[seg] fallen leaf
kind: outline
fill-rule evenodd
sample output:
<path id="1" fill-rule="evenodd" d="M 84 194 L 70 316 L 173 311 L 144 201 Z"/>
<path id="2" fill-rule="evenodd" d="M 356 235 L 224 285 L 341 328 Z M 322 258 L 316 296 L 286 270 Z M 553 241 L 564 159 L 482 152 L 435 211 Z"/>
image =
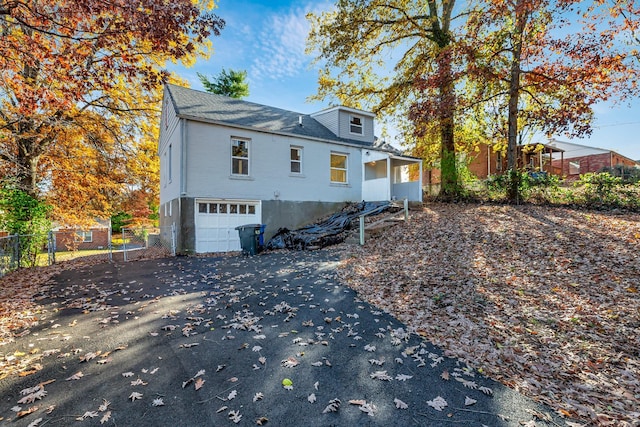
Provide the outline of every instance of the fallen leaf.
<path id="1" fill-rule="evenodd" d="M 103 399 L 103 401 L 101 405 L 100 405 L 98 409 L 101 413 L 102 412 L 106 411 L 111 403 L 105 399 Z"/>
<path id="2" fill-rule="evenodd" d="M 75 419 L 78 421 L 82 421 L 88 418 L 94 418 L 99 416 L 98 412 L 96 411 L 86 411 L 83 415 Z"/>
<path id="3" fill-rule="evenodd" d="M 387 373 L 386 369 L 385 371 L 377 371 L 369 375 L 373 379 L 377 379 L 385 381 L 391 381 L 393 378 L 387 374 Z"/>
<path id="4" fill-rule="evenodd" d="M 25 396 L 19 400 L 18 399 L 18 404 L 30 404 L 34 402 L 41 399 L 47 395 L 47 392 L 43 387 L 32 393 Z"/>
<path id="5" fill-rule="evenodd" d="M 405 381 L 414 377 L 411 375 L 401 374 L 397 374 L 399 375 L 396 375 L 395 379 L 401 381 Z"/>
<path id="6" fill-rule="evenodd" d="M 397 409 L 407 409 L 408 407 L 408 405 L 406 403 L 399 399 L 395 398 L 394 401 L 395 405 Z"/>
<path id="7" fill-rule="evenodd" d="M 141 399 L 143 396 L 143 394 L 136 392 L 132 392 L 129 397 L 129 400 L 130 398 L 133 403 L 133 401 Z"/>
<path id="8" fill-rule="evenodd" d="M 32 406 L 34 407 L 31 407 L 26 410 L 17 412 L 16 416 L 17 418 L 21 418 L 34 412 L 38 410 L 40 408 L 36 406 Z"/>
<path id="9" fill-rule="evenodd" d="M 230 411 L 228 415 L 229 419 L 235 423 L 239 423 L 242 417 L 243 416 L 239 414 L 239 411 L 235 410 L 237 411 Z"/>
<path id="10" fill-rule="evenodd" d="M 66 381 L 77 380 L 78 380 L 84 376 L 82 372 L 80 371 L 78 372 L 67 378 L 66 377 Z"/>
<path id="11" fill-rule="evenodd" d="M 283 367 L 292 368 L 298 366 L 300 362 L 295 358 L 293 357 L 289 357 L 286 359 L 281 361 L 281 363 Z"/>
<path id="12" fill-rule="evenodd" d="M 437 396 L 435 399 L 428 401 L 427 400 L 427 404 L 433 408 L 438 411 L 442 411 L 444 408 L 448 406 L 447 402 L 441 396 Z"/>
<path id="13" fill-rule="evenodd" d="M 492 389 L 491 389 L 487 387 L 483 386 L 479 388 L 480 391 L 487 395 L 492 395 L 493 393 Z"/>
<path id="14" fill-rule="evenodd" d="M 323 413 L 337 412 L 340 409 L 341 401 L 337 398 L 330 400 L 328 405 L 326 406 L 322 412 Z"/>

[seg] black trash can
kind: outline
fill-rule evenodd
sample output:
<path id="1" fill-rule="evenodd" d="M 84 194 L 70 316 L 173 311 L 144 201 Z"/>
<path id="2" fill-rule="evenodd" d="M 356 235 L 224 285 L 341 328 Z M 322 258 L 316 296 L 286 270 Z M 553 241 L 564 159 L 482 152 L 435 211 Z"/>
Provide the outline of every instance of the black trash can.
<path id="1" fill-rule="evenodd" d="M 263 234 L 265 226 L 258 224 L 246 224 L 235 228 L 239 233 L 242 252 L 251 255 L 256 255 L 260 249 L 261 251 L 263 244 Z"/>

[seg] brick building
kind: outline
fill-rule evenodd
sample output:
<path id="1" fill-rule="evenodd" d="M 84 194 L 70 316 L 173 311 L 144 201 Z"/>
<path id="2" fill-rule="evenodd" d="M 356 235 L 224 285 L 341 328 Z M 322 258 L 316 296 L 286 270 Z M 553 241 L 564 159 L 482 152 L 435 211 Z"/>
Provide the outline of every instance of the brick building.
<path id="1" fill-rule="evenodd" d="M 581 174 L 600 171 L 606 167 L 622 166 L 640 168 L 640 163 L 613 151 L 551 139 L 547 144 L 535 143 L 518 146 L 518 168 L 529 170 L 533 172 L 541 171 L 570 180 L 577 180 Z M 492 175 L 499 175 L 507 170 L 507 161 L 506 154 L 499 151 L 495 151 L 492 146 L 485 144 L 479 144 L 474 152 L 465 154 L 470 173 L 482 180 Z M 436 168 L 424 168 L 423 173 L 423 183 L 430 192 L 437 192 L 440 182 L 440 170 Z"/>
<path id="2" fill-rule="evenodd" d="M 563 159 L 553 160 L 552 165 L 562 171 L 561 175 L 568 180 L 574 180 L 578 179 L 580 175 L 592 172 L 598 172 L 607 167 L 611 168 L 617 166 L 622 166 L 640 168 L 640 163 L 613 151 L 572 143 L 565 142 L 552 139 L 547 145 L 560 149 L 564 152 Z"/>
<path id="3" fill-rule="evenodd" d="M 94 249 L 104 249 L 108 247 L 111 237 L 111 224 L 110 219 L 96 219 L 87 224 L 80 226 L 62 225 L 58 225 L 53 228 L 56 248 L 59 251 L 68 251 Z"/>

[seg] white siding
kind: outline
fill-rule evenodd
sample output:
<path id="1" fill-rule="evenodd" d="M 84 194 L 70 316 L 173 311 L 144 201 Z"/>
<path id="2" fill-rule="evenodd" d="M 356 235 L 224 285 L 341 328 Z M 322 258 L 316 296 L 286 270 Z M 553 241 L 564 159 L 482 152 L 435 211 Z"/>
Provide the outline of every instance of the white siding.
<path id="1" fill-rule="evenodd" d="M 160 132 L 159 139 L 158 154 L 161 154 L 171 137 L 175 132 L 178 125 L 179 119 L 176 114 L 166 88 L 165 89 L 163 100 L 163 106 L 161 116 Z"/>
<path id="2" fill-rule="evenodd" d="M 180 196 L 180 190 L 182 174 L 181 162 L 182 150 L 182 122 L 176 115 L 165 88 L 165 97 L 163 101 L 163 109 L 161 117 L 160 131 L 158 149 L 158 153 L 160 160 L 160 201 L 161 205 Z M 171 160 L 171 165 L 166 164 Z"/>
<path id="3" fill-rule="evenodd" d="M 360 200 L 362 175 L 361 156 L 361 148 L 307 140 L 221 126 L 189 121 L 186 130 L 189 139 L 187 155 L 186 197 L 191 197 L 260 200 L 311 201 L 336 202 Z M 250 140 L 249 152 L 250 176 L 246 177 L 231 176 L 231 145 L 230 141 L 233 136 Z M 348 185 L 330 184 L 330 155 L 332 151 L 348 154 Z M 303 148 L 302 176 L 290 174 L 290 148 L 291 144 Z"/>
<path id="4" fill-rule="evenodd" d="M 339 112 L 339 130 L 338 137 L 367 142 L 374 142 L 374 123 L 371 117 L 341 110 Z M 350 132 L 350 117 L 353 115 L 357 116 L 362 119 L 363 129 L 363 134 L 361 135 L 355 134 Z"/>
<path id="5" fill-rule="evenodd" d="M 312 114 L 312 117 L 327 128 L 336 135 L 339 135 L 339 115 L 337 110 L 330 110 L 320 113 Z"/>
<path id="6" fill-rule="evenodd" d="M 337 136 L 341 138 L 350 139 L 370 143 L 374 143 L 374 119 L 371 113 L 344 107 L 336 107 L 310 115 L 327 128 Z M 363 128 L 363 134 L 359 135 L 350 132 L 350 118 L 351 114 L 362 118 Z"/>

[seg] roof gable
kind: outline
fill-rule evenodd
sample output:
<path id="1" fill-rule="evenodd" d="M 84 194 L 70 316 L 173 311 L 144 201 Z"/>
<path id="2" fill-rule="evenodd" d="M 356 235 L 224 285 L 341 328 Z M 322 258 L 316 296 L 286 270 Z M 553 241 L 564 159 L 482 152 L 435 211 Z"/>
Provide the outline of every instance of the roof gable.
<path id="1" fill-rule="evenodd" d="M 275 133 L 361 145 L 370 146 L 371 144 L 364 142 L 350 139 L 340 138 L 308 114 L 303 114 L 206 92 L 199 91 L 170 84 L 166 84 L 166 90 L 170 97 L 177 115 L 183 118 L 246 128 L 250 128 L 261 131 Z"/>

